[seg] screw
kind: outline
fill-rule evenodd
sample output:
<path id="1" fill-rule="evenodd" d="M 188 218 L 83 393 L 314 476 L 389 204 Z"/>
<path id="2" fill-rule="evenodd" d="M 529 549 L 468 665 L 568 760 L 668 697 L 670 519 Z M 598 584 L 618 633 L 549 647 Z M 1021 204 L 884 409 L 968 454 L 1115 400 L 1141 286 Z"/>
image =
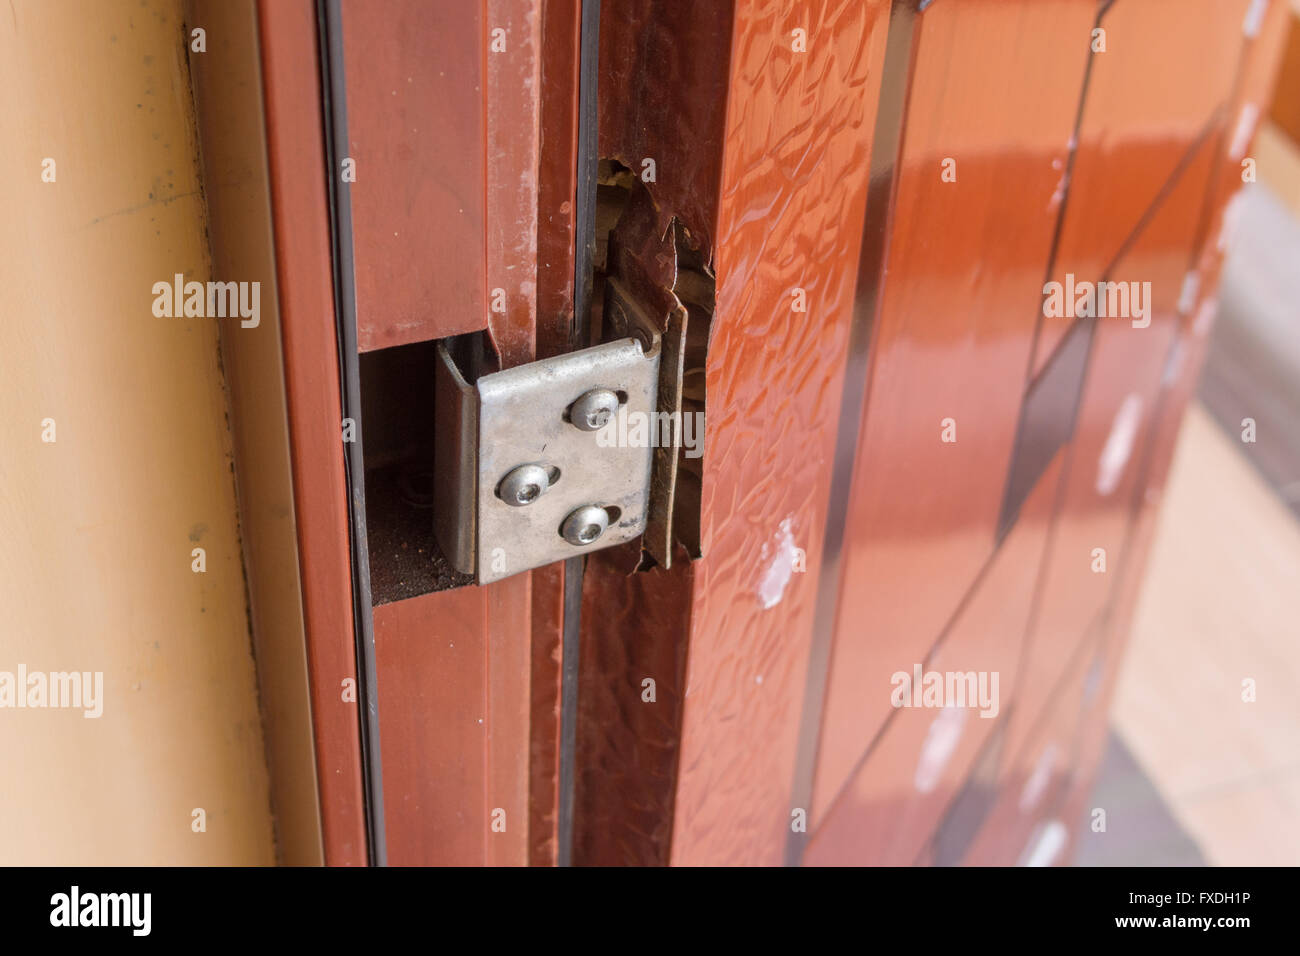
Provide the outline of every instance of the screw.
<path id="1" fill-rule="evenodd" d="M 569 407 L 569 420 L 579 429 L 585 431 L 596 431 L 604 427 L 616 413 L 620 404 L 618 396 L 609 389 L 598 388 L 588 391 L 580 397 Z"/>
<path id="2" fill-rule="evenodd" d="M 561 536 L 570 544 L 580 547 L 591 544 L 599 538 L 608 527 L 609 515 L 605 509 L 594 505 L 588 505 L 574 511 L 565 519 L 560 529 Z"/>
<path id="3" fill-rule="evenodd" d="M 497 490 L 498 497 L 510 506 L 518 507 L 529 505 L 544 493 L 551 485 L 551 478 L 546 468 L 535 464 L 526 464 L 514 468 L 501 481 Z"/>

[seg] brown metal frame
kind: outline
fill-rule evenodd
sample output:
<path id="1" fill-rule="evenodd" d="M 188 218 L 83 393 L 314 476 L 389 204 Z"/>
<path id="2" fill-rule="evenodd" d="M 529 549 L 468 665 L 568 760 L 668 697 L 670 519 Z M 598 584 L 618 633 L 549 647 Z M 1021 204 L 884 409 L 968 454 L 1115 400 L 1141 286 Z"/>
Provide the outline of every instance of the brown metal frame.
<path id="1" fill-rule="evenodd" d="M 360 742 L 346 479 L 344 470 L 339 365 L 335 327 L 334 290 L 322 107 L 323 95 L 317 43 L 317 12 L 314 0 L 261 0 L 258 6 L 272 202 L 302 586 L 325 857 L 327 865 L 366 865 L 368 858 Z M 351 681 L 351 701 L 344 699 Z"/>

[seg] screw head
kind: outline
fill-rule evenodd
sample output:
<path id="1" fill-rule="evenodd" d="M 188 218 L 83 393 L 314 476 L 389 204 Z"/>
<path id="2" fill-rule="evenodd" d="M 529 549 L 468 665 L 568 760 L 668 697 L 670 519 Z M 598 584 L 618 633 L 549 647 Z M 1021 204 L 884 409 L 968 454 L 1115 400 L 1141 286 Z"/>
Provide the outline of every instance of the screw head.
<path id="1" fill-rule="evenodd" d="M 590 545 L 600 538 L 608 527 L 609 515 L 605 509 L 594 505 L 588 505 L 576 510 L 566 517 L 560 529 L 561 536 L 569 543 L 578 547 Z"/>
<path id="2" fill-rule="evenodd" d="M 551 478 L 546 468 L 535 464 L 528 464 L 514 468 L 502 480 L 498 486 L 497 493 L 499 498 L 512 507 L 521 507 L 529 505 L 547 491 L 551 483 Z"/>
<path id="3" fill-rule="evenodd" d="M 590 390 L 577 399 L 569 408 L 569 418 L 573 425 L 583 431 L 597 431 L 604 427 L 617 412 L 620 402 L 616 393 L 608 389 L 599 388 Z"/>

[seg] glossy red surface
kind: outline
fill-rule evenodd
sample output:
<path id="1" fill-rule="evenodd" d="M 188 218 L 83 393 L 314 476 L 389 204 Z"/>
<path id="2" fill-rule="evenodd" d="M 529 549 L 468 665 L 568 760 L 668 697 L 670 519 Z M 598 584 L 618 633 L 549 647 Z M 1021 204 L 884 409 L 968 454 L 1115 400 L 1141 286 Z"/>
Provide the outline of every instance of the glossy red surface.
<path id="1" fill-rule="evenodd" d="M 890 659 L 891 671 L 912 674 L 919 663 L 925 671 L 998 674 L 996 688 L 986 680 L 988 708 L 892 707 L 893 673 L 885 674 L 877 686 L 863 679 L 859 693 L 865 697 L 880 693 L 891 711 L 880 735 L 853 770 L 845 787 L 814 820 L 816 831 L 803 859 L 806 865 L 910 865 L 942 817 L 945 808 L 962 787 L 985 741 L 1004 722 L 1018 665 L 1021 638 L 1029 618 L 1033 591 L 1026 583 L 1041 560 L 1061 471 L 1059 455 L 1026 501 L 1021 517 L 938 646 L 911 659 L 900 653 Z"/>
<path id="2" fill-rule="evenodd" d="M 1260 33 L 1245 44 L 1244 60 L 1214 146 L 1217 165 L 1211 176 L 1210 199 L 1196 237 L 1196 267 L 1200 276 L 1199 293 L 1185 314 L 1179 316 L 1174 355 L 1162 380 L 1159 411 L 1143 464 L 1145 479 L 1133 502 L 1133 523 L 1120 573 L 1112 594 L 1105 634 L 1104 671 L 1099 691 L 1087 706 L 1067 791 L 1057 815 L 1065 821 L 1080 821 L 1088 809 L 1095 773 L 1105 751 L 1108 734 L 1107 713 L 1135 609 L 1184 412 L 1195 395 L 1199 375 L 1208 350 L 1224 250 L 1221 241 L 1232 230 L 1225 230 L 1226 213 L 1232 196 L 1244 188 L 1241 175 L 1242 154 L 1254 131 L 1246 126 L 1240 144 L 1234 144 L 1240 117 L 1261 114 L 1280 62 L 1289 12 L 1286 2 L 1273 0 L 1262 19 Z M 1070 847 L 1095 836 L 1088 830 L 1076 829 Z"/>
<path id="3" fill-rule="evenodd" d="M 1175 170 L 1167 182 L 1146 189 L 1151 207 L 1127 218 L 1138 222 L 1133 235 L 1117 239 L 1096 212 L 1067 219 L 1061 245 L 1066 249 L 1119 249 L 1110 275 L 1115 280 L 1151 282 L 1151 326 L 1143 329 L 1122 321 L 1101 321 L 1072 448 L 1071 472 L 1043 582 L 1042 606 L 1028 643 L 1026 668 L 1010 739 L 1017 744 L 1027 738 L 1074 649 L 1107 603 L 1118 568 L 1125 569 L 1132 526 L 1131 502 L 1151 479 L 1143 465 L 1163 424 L 1156 417 L 1180 419 L 1181 407 L 1171 411 L 1168 378 L 1179 374 L 1188 357 L 1188 341 L 1181 335 L 1177 352 L 1172 349 L 1179 328 L 1187 329 L 1204 293 L 1213 288 L 1214 275 L 1188 275 L 1198 262 L 1197 243 L 1204 241 L 1205 222 L 1217 218 L 1217 202 L 1211 191 L 1217 164 L 1223 164 L 1234 119 L 1228 102 L 1237 71 L 1211 70 L 1191 89 L 1170 91 L 1165 80 L 1140 70 L 1142 55 L 1127 41 L 1106 64 L 1105 81 L 1090 92 L 1090 109 L 1084 119 L 1080 166 L 1101 171 L 1138 165 Z M 1131 454 L 1109 493 L 1099 488 L 1106 446 L 1124 403 L 1138 410 Z M 1164 23 L 1116 9 L 1108 34 L 1119 39 L 1165 31 Z M 1164 159 L 1153 161 L 1146 130 L 1160 126 L 1169 115 L 1186 117 L 1183 137 L 1161 140 Z M 1215 104 L 1212 127 L 1196 131 L 1191 124 L 1199 112 L 1190 105 L 1171 105 L 1171 99 L 1196 93 Z M 1215 7 L 1221 33 L 1238 24 L 1235 4 Z M 1120 151 L 1113 125 L 1116 114 L 1125 118 L 1129 148 Z M 1106 550 L 1107 573 L 1093 572 L 1095 548 Z M 1226 51 L 1211 61 L 1217 64 L 1228 56 Z M 1187 290 L 1194 297 L 1179 304 Z M 1091 144 L 1110 142 L 1104 150 Z"/>
<path id="4" fill-rule="evenodd" d="M 839 405 L 866 195 L 866 173 L 886 31 L 886 3 L 842 4 L 806 0 L 795 3 L 737 2 L 732 41 L 716 247 L 717 298 L 707 370 L 708 409 L 702 515 L 703 558 L 696 563 L 671 862 L 681 864 L 780 864 L 790 826 L 790 800 Z M 792 290 L 806 289 L 808 312 L 792 312 Z M 807 30 L 807 53 L 792 52 L 792 30 Z M 792 572 L 797 550 L 804 556 L 806 571 Z"/>
<path id="5" fill-rule="evenodd" d="M 1096 8 L 1090 0 L 1069 3 L 935 4 L 918 18 L 887 276 L 871 347 L 872 363 L 846 528 L 844 565 L 814 792 L 814 824 L 835 798 L 890 711 L 889 676 L 926 657 L 994 552 L 996 527 L 1015 436 L 1027 363 L 1060 202 L 1065 162 L 1086 65 L 1085 39 Z M 944 159 L 954 159 L 956 182 L 943 181 Z M 956 442 L 941 441 L 947 419 L 954 421 Z M 1025 591 L 1032 586 L 1032 564 L 1016 587 Z"/>
<path id="6" fill-rule="evenodd" d="M 1138 3 L 1122 0 L 1108 7 L 1100 25 L 1106 32 L 1106 52 L 1092 54 L 1092 66 L 1069 192 L 1083 201 L 1069 201 L 1053 278 L 1060 282 L 1066 273 L 1096 281 L 1111 265 L 1181 161 L 1228 97 L 1239 63 L 1242 23 L 1250 0 L 1154 0 Z M 1040 372 L 1068 327 L 1069 319 L 1044 317 L 1036 348 L 1033 371 Z"/>
<path id="7" fill-rule="evenodd" d="M 1115 280 L 1150 282 L 1150 326 L 1137 329 L 1125 318 L 1098 320 L 1089 370 L 1069 452 L 1068 475 L 1043 572 L 1040 608 L 1027 645 L 1025 670 L 1017 694 L 1017 710 L 1009 734 L 1013 749 L 1026 737 L 1051 698 L 1059 676 L 1106 605 L 1117 574 L 1121 573 L 1131 521 L 1131 502 L 1143 477 L 1141 465 L 1158 407 L 1162 376 L 1173 342 L 1184 279 L 1193 261 L 1192 241 L 1206 198 L 1216 139 L 1198 146 L 1192 159 L 1116 266 Z"/>
<path id="8" fill-rule="evenodd" d="M 1025 859 L 1037 826 L 1057 817 L 1065 790 L 1078 763 L 1083 731 L 1097 724 L 1105 727 L 1104 713 L 1092 714 L 1091 706 L 1104 689 L 1105 657 L 1099 656 L 1100 634 L 1094 631 L 1091 640 L 1068 661 L 1062 678 L 1053 689 L 1049 708 L 1037 715 L 1032 734 L 1018 753 L 1005 755 L 1006 765 L 998 780 L 998 798 L 961 862 L 968 865 L 1011 866 Z M 1065 821 L 1071 827 L 1077 825 L 1078 815 Z"/>

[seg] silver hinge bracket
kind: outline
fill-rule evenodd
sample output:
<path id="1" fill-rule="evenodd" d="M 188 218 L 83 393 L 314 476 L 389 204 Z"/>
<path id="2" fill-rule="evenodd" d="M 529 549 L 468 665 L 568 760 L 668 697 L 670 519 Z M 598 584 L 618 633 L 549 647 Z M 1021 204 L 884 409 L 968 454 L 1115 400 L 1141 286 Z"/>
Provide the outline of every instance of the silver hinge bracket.
<path id="1" fill-rule="evenodd" d="M 461 572 L 474 575 L 480 584 L 638 538 L 646 528 L 653 447 L 628 429 L 628 421 L 654 422 L 660 359 L 659 334 L 651 328 L 612 342 L 492 373 L 469 383 L 445 343 L 439 343 L 436 390 L 435 531 L 446 558 Z"/>

